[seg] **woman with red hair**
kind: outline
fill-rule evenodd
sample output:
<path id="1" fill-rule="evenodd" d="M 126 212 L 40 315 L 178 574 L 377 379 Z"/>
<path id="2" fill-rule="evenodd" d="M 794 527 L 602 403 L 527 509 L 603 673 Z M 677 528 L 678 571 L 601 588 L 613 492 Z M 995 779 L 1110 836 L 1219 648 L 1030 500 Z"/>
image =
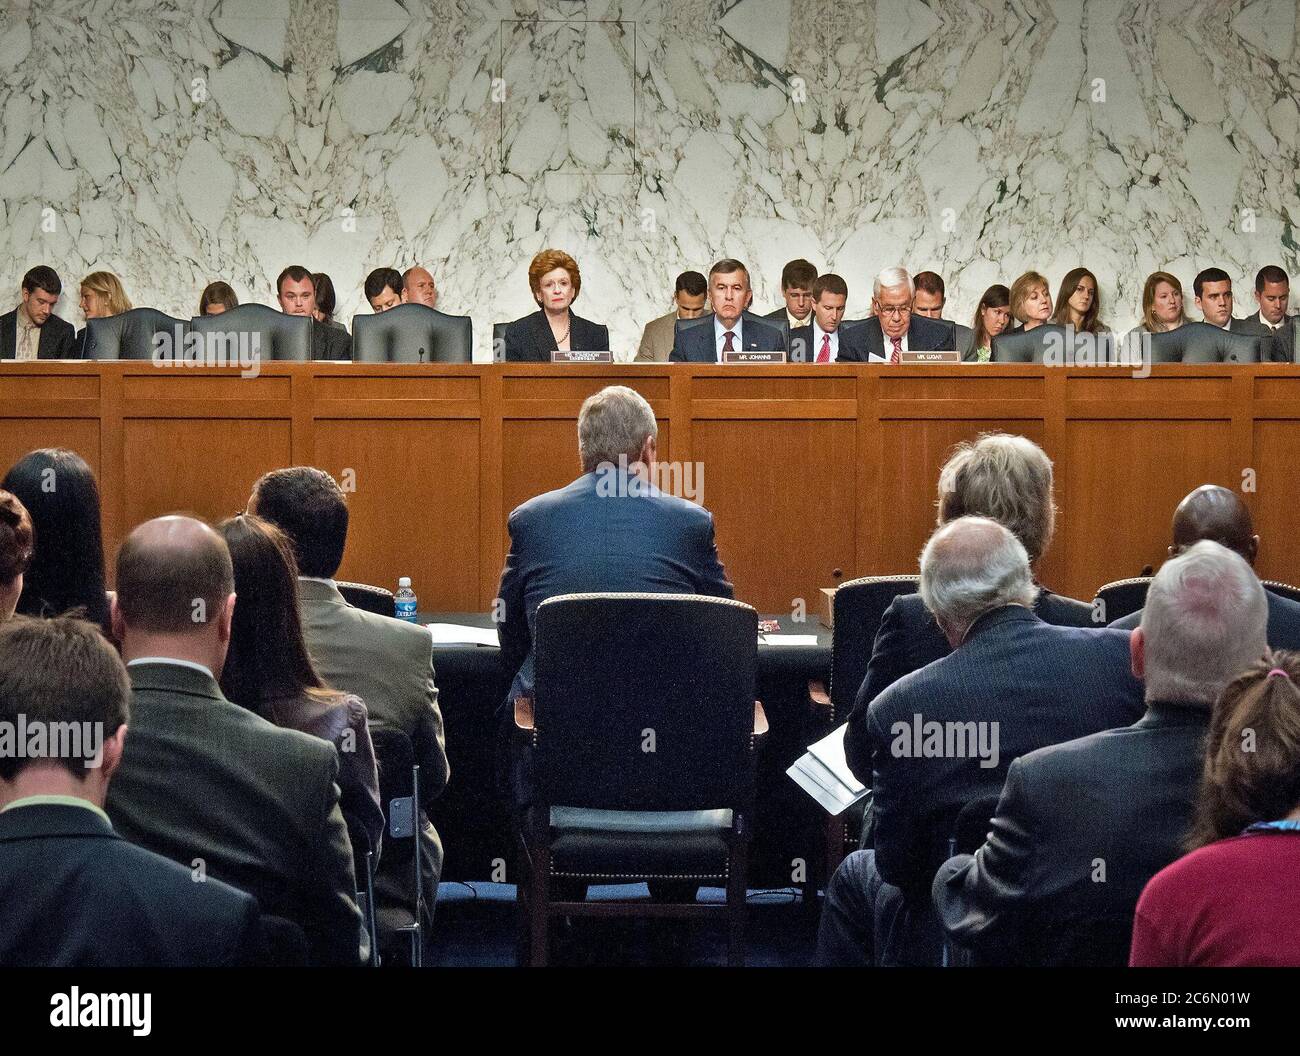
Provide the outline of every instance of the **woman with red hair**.
<path id="1" fill-rule="evenodd" d="M 549 362 L 553 351 L 609 351 L 608 327 L 577 317 L 570 309 L 581 289 L 581 276 L 576 260 L 561 250 L 547 249 L 536 255 L 530 265 L 528 275 L 531 292 L 539 307 L 538 311 L 508 324 L 504 336 L 504 349 L 494 349 L 494 358 L 515 361 Z"/>

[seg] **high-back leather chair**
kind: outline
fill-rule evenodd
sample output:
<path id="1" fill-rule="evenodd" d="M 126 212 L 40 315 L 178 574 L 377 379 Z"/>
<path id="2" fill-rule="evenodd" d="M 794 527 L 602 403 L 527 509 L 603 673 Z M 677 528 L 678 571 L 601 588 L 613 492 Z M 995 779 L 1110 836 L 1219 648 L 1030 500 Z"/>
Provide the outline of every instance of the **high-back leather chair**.
<path id="1" fill-rule="evenodd" d="M 1152 363 L 1253 363 L 1259 360 L 1260 337 L 1230 332 L 1203 322 L 1189 322 L 1174 330 L 1149 334 Z"/>
<path id="2" fill-rule="evenodd" d="M 408 303 L 396 306 L 384 312 L 353 317 L 353 361 L 376 363 L 467 363 L 472 361 L 472 322 L 469 316 L 451 316 L 421 304 Z"/>
<path id="3" fill-rule="evenodd" d="M 1143 608 L 1146 595 L 1153 577 L 1149 576 L 1141 576 L 1111 582 L 1098 589 L 1094 601 L 1094 615 L 1100 614 L 1099 624 L 1110 624 Z"/>
<path id="4" fill-rule="evenodd" d="M 1065 366 L 1085 365 L 1090 366 L 1105 365 L 1114 361 L 1114 336 L 1108 333 L 1096 334 L 1074 330 L 1058 324 L 1046 323 L 1027 331 L 999 335 L 992 339 L 990 361 L 998 363 L 1032 363 Z"/>
<path id="5" fill-rule="evenodd" d="M 191 320 L 190 329 L 195 332 L 222 336 L 204 339 L 210 344 L 223 339 L 225 346 L 230 347 L 236 342 L 248 342 L 248 347 L 255 350 L 260 359 L 266 361 L 310 361 L 314 320 L 309 316 L 293 316 L 260 304 L 246 303 L 217 315 L 198 316 Z"/>
<path id="6" fill-rule="evenodd" d="M 167 343 L 163 347 L 170 357 L 181 355 L 185 335 L 189 329 L 189 321 L 172 317 L 153 308 L 139 307 L 114 316 L 88 320 L 85 341 L 85 358 L 97 360 L 148 360 L 153 357 L 155 335 L 161 333 L 169 335 Z"/>
<path id="7" fill-rule="evenodd" d="M 743 963 L 745 893 L 758 743 L 767 725 L 754 696 L 757 656 L 757 613 L 742 602 L 705 596 L 654 594 L 578 594 L 547 599 L 537 608 L 535 628 L 535 700 L 515 702 L 516 728 L 533 761 L 533 802 L 519 830 L 521 923 L 534 966 L 546 963 L 550 916 L 607 915 L 703 917 L 724 913 L 729 923 L 728 962 Z M 726 907 L 693 902 L 554 902 L 549 889 L 554 878 L 592 882 L 677 881 L 693 885 L 711 880 L 727 889 Z"/>
<path id="8" fill-rule="evenodd" d="M 390 617 L 395 617 L 395 594 L 386 588 L 372 585 L 343 581 L 337 581 L 337 586 L 341 595 L 349 604 L 369 612 Z"/>

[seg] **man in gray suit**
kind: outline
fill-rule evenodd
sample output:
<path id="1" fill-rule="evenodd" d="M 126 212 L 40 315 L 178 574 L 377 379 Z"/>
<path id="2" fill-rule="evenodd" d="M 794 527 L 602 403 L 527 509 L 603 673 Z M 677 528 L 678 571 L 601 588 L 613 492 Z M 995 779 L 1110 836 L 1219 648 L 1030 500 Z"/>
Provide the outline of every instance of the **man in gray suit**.
<path id="1" fill-rule="evenodd" d="M 295 467 L 269 472 L 255 483 L 247 511 L 277 525 L 291 540 L 298 560 L 301 614 L 305 640 L 318 673 L 331 687 L 358 695 L 366 703 L 372 723 L 400 730 L 410 738 L 420 770 L 421 808 L 420 845 L 424 883 L 425 937 L 429 936 L 442 861 L 442 844 L 426 813 L 448 782 L 449 770 L 432 660 L 432 640 L 426 628 L 353 607 L 342 597 L 333 578 L 342 561 L 347 536 L 348 512 L 342 490 L 329 474 L 311 467 Z M 407 948 L 406 940 L 393 934 L 394 927 L 411 920 L 415 899 L 411 870 L 387 855 L 381 859 L 376 881 L 376 901 L 383 952 L 392 957 Z"/>
<path id="2" fill-rule="evenodd" d="M 667 362 L 673 349 L 677 320 L 696 319 L 704 315 L 707 310 L 707 279 L 697 271 L 685 271 L 677 276 L 675 284 L 674 310 L 653 320 L 645 326 L 638 353 L 635 358 L 635 362 Z"/>
<path id="3" fill-rule="evenodd" d="M 352 851 L 339 803 L 337 751 L 328 741 L 294 730 L 283 729 L 225 699 L 218 684 L 228 648 L 235 597 L 232 565 L 225 542 L 210 527 L 192 518 L 172 516 L 146 522 L 132 532 L 119 550 L 112 621 L 132 685 L 130 736 L 106 801 L 113 827 L 131 842 L 187 866 L 197 881 L 210 876 L 255 896 L 264 912 L 287 918 L 304 929 L 313 964 L 357 966 L 368 952 L 357 903 Z"/>
<path id="4" fill-rule="evenodd" d="M 1259 311 L 1254 315 L 1231 320 L 1229 329 L 1233 332 L 1265 338 L 1261 343 L 1260 361 L 1294 362 L 1294 343 L 1295 317 L 1287 315 L 1289 300 L 1289 275 L 1281 267 L 1270 265 L 1260 269 L 1255 278 L 1255 298 Z"/>

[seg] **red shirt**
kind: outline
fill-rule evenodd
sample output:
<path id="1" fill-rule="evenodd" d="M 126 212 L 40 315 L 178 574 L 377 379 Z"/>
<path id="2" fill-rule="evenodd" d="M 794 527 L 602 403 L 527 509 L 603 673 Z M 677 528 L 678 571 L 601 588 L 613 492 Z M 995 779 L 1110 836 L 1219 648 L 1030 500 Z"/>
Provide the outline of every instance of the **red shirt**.
<path id="1" fill-rule="evenodd" d="M 1164 868 L 1148 882 L 1137 905 L 1130 957 L 1130 967 L 1181 967 L 1300 966 L 1300 833 L 1265 832 L 1230 838 L 1202 847 Z"/>

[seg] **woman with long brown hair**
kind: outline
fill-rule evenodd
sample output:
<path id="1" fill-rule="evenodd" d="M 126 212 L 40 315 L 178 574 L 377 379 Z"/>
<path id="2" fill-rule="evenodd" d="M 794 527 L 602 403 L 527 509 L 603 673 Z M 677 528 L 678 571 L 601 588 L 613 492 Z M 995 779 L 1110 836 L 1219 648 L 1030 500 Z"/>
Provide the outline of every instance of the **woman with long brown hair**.
<path id="1" fill-rule="evenodd" d="M 1200 790 L 1188 846 L 1191 853 L 1162 870 L 1148 883 L 1137 906 L 1130 961 L 1134 966 L 1300 966 L 1300 789 L 1300 654 L 1279 652 L 1250 668 L 1226 687 L 1215 704 L 1210 722 Z"/>
<path id="2" fill-rule="evenodd" d="M 989 287 L 982 296 L 976 309 L 972 327 L 972 335 L 968 349 L 963 350 L 963 360 L 971 362 L 989 362 L 991 357 L 991 340 L 1006 331 L 1010 318 L 1010 292 L 1005 285 L 996 284 Z"/>
<path id="3" fill-rule="evenodd" d="M 1068 272 L 1064 278 L 1059 289 L 1051 322 L 1061 325 L 1071 325 L 1076 332 L 1098 333 L 1108 329 L 1099 321 L 1100 301 L 1099 287 L 1096 278 L 1087 268 L 1079 267 Z"/>
<path id="4" fill-rule="evenodd" d="M 373 745 L 367 725 L 368 712 L 361 698 L 330 689 L 317 674 L 307 649 L 300 624 L 296 561 L 288 538 L 273 525 L 247 513 L 222 522 L 217 529 L 228 545 L 234 570 L 236 601 L 229 648 L 219 685 L 228 699 L 281 727 L 299 730 L 332 742 L 339 751 L 340 806 L 350 825 L 361 824 L 369 836 L 371 848 L 378 849 L 384 826 Z"/>

